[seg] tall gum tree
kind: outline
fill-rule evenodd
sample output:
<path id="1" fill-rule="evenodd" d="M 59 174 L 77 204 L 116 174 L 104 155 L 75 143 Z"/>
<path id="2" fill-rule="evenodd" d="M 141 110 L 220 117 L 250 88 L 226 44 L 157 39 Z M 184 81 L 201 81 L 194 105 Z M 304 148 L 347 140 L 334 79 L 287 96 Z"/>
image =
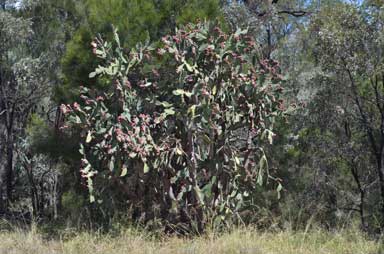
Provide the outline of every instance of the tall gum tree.
<path id="1" fill-rule="evenodd" d="M 344 96 L 351 108 L 345 108 L 351 115 L 351 120 L 347 123 L 358 127 L 364 133 L 370 154 L 376 169 L 377 188 L 380 198 L 381 229 L 384 228 L 384 144 L 384 78 L 383 71 L 384 57 L 382 49 L 383 45 L 382 20 L 373 12 L 367 11 L 348 4 L 340 3 L 337 8 L 328 8 L 319 13 L 311 25 L 312 34 L 315 39 L 314 54 L 318 63 L 331 79 L 336 82 L 329 83 L 344 86 L 343 93 L 338 96 Z M 357 170 L 353 164 L 350 169 L 360 190 L 361 200 L 364 196 L 364 191 L 361 187 L 361 183 L 357 174 Z M 349 128 L 345 128 L 347 135 Z M 364 224 L 364 215 L 361 220 Z"/>

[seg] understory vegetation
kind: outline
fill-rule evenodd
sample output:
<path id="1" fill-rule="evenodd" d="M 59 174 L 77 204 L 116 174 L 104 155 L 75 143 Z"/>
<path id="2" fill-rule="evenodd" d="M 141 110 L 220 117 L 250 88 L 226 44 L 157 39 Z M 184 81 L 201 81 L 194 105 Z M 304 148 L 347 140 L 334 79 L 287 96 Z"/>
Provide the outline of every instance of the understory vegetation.
<path id="1" fill-rule="evenodd" d="M 38 252 L 43 253 L 156 253 L 320 253 L 380 253 L 384 228 L 384 3 L 380 0 L 247 0 L 237 1 L 215 0 L 0 0 L 0 253 Z"/>

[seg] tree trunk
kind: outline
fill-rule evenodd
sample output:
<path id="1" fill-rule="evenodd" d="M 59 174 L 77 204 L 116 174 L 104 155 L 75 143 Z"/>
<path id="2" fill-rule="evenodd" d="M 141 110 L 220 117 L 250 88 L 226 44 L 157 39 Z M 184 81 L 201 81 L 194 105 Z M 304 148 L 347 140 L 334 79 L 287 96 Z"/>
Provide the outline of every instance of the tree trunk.
<path id="1" fill-rule="evenodd" d="M 197 181 L 197 160 L 195 152 L 195 138 L 193 130 L 189 130 L 187 137 L 187 153 L 190 160 L 189 170 L 192 181 L 192 185 L 193 189 L 190 196 L 191 198 L 190 202 L 193 206 L 192 216 L 193 220 L 191 222 L 195 221 L 197 224 L 197 229 L 198 233 L 203 232 L 204 228 L 204 214 L 202 206 L 199 195 L 200 195 L 199 191 L 199 187 Z"/>
<path id="2" fill-rule="evenodd" d="M 33 216 L 36 217 L 38 216 L 40 211 L 39 204 L 40 203 L 39 198 L 38 192 L 34 179 L 33 170 L 33 166 L 32 162 L 30 163 L 26 163 L 24 164 L 24 168 L 26 171 L 30 187 L 30 194 L 32 202 Z"/>
<path id="3" fill-rule="evenodd" d="M 365 191 L 361 183 L 358 173 L 356 165 L 352 162 L 351 171 L 353 177 L 357 185 L 360 196 L 359 211 L 361 222 L 361 227 L 364 232 L 367 228 L 367 225 L 366 225 L 364 209 L 365 209 Z"/>
<path id="4" fill-rule="evenodd" d="M 5 211 L 5 206 L 6 208 L 5 201 L 4 193 L 5 185 L 5 168 L 4 155 L 3 151 L 0 150 L 0 215 L 4 213 Z"/>
<path id="5" fill-rule="evenodd" d="M 382 216 L 381 221 L 381 230 L 384 231 L 384 167 L 382 157 L 383 159 L 383 153 L 381 152 L 377 157 L 377 170 L 379 178 L 380 191 L 381 199 L 381 212 Z"/>
<path id="6" fill-rule="evenodd" d="M 7 180 L 6 173 L 7 164 L 6 155 L 6 148 L 5 135 L 6 129 L 4 125 L 0 123 L 0 214 L 1 214 L 5 213 L 7 205 L 6 204 L 6 195 L 5 197 L 6 191 Z M 0 122 L 1 121 L 5 120 L 0 118 Z"/>
<path id="7" fill-rule="evenodd" d="M 7 162 L 5 171 L 6 177 L 6 189 L 7 201 L 12 201 L 13 180 L 13 160 L 14 146 L 12 138 L 10 139 L 12 140 L 8 140 L 7 148 L 7 152 L 6 154 L 7 158 Z"/>
<path id="8" fill-rule="evenodd" d="M 381 103 L 381 99 L 378 93 L 377 86 L 373 85 L 373 88 L 376 95 L 376 102 L 377 108 L 381 115 L 381 121 L 380 126 L 374 128 L 371 124 L 367 117 L 367 113 L 364 109 L 364 104 L 363 106 L 364 99 L 360 96 L 358 92 L 358 88 L 356 84 L 351 71 L 347 68 L 347 64 L 344 62 L 348 76 L 350 80 L 355 103 L 358 109 L 364 127 L 372 150 L 373 155 L 376 157 L 377 167 L 377 172 L 379 180 L 380 190 L 381 206 L 380 208 L 382 216 L 380 224 L 381 230 L 384 233 L 384 167 L 383 163 L 384 151 L 384 109 Z M 374 131 L 375 129 L 380 131 L 380 139 L 376 138 Z"/>
<path id="9" fill-rule="evenodd" d="M 13 183 L 13 170 L 14 148 L 13 124 L 7 124 L 8 120 L 12 119 L 13 115 L 9 115 L 5 118 L 1 119 L 2 121 L 5 120 L 6 124 L 0 130 L 2 135 L 0 151 L 0 212 L 4 212 L 7 210 L 8 204 L 12 199 Z M 6 113 L 9 114 L 9 112 Z"/>

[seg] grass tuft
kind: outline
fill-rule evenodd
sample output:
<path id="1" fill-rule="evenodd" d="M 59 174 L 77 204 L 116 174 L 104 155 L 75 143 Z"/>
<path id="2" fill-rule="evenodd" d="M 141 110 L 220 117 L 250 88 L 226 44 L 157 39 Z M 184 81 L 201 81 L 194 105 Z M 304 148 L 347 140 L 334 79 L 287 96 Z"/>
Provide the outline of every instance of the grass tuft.
<path id="1" fill-rule="evenodd" d="M 15 230 L 11 232 L 0 232 L 0 254 L 21 254 L 28 253 L 51 254 L 102 254 L 106 253 L 115 254 L 125 253 L 136 254 L 188 254 L 211 253 L 236 254 L 357 254 L 384 254 L 381 242 L 367 239 L 357 230 L 345 230 L 333 233 L 315 229 L 308 232 L 297 232 L 287 231 L 262 233 L 252 229 L 239 229 L 232 232 L 219 235 L 215 234 L 209 234 L 193 238 L 167 237 L 155 238 L 142 232 L 138 232 L 134 230 L 128 230 L 115 236 L 95 233 L 81 233 L 71 237 L 62 237 L 52 240 L 46 240 L 36 229 L 28 232 Z"/>

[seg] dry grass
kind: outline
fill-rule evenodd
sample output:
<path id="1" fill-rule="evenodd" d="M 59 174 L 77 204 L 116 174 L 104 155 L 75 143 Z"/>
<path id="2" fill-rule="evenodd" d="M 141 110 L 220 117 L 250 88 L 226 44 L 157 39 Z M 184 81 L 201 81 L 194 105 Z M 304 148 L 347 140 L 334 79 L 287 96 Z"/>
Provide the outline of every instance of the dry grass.
<path id="1" fill-rule="evenodd" d="M 0 254 L 22 254 L 27 253 L 50 254 L 106 254 L 116 254 L 120 253 L 129 254 L 153 254 L 157 253 L 174 254 L 222 253 L 235 254 L 313 254 L 377 254 L 384 253 L 384 249 L 379 242 L 368 240 L 355 230 L 348 230 L 336 233 L 332 233 L 316 230 L 309 233 L 288 232 L 268 233 L 262 233 L 250 229 L 246 230 L 238 230 L 217 237 L 211 234 L 191 239 L 176 238 L 152 239 L 148 235 L 127 231 L 117 236 L 100 235 L 96 234 L 82 233 L 70 238 L 58 240 L 43 240 L 42 236 L 34 231 L 28 232 L 0 232 Z"/>

